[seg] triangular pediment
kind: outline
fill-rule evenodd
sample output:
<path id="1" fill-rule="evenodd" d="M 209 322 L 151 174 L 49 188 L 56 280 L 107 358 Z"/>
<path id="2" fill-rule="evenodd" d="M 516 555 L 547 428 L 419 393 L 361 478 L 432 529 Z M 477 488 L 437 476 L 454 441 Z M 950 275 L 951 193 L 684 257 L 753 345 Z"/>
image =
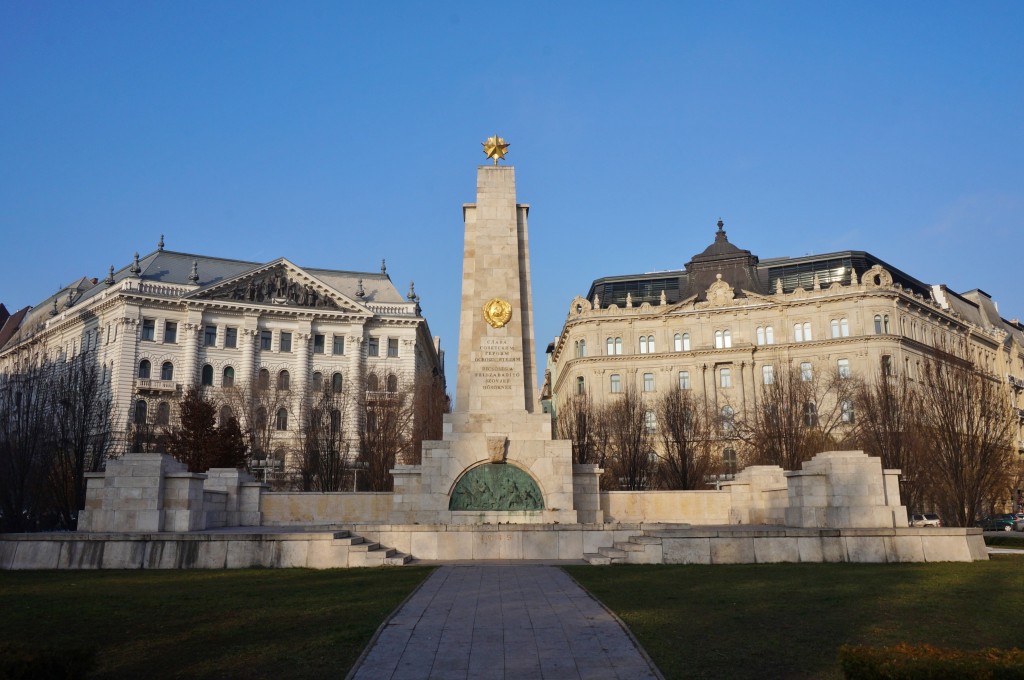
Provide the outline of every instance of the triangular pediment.
<path id="1" fill-rule="evenodd" d="M 327 311 L 343 311 L 371 315 L 370 311 L 362 304 L 341 293 L 318 278 L 284 258 L 280 259 L 189 294 L 186 299 L 249 305 L 284 307 L 298 309 L 319 309 Z"/>

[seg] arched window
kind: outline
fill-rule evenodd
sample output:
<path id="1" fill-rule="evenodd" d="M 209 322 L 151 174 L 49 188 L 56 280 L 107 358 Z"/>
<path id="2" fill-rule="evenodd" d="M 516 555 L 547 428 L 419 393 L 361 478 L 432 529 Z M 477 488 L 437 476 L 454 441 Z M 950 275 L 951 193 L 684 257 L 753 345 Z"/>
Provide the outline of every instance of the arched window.
<path id="1" fill-rule="evenodd" d="M 290 389 L 290 373 L 286 370 L 280 370 L 277 380 L 277 389 L 284 391 Z"/>
<path id="2" fill-rule="evenodd" d="M 854 423 L 854 406 L 852 400 L 847 399 L 841 402 L 841 420 L 845 423 Z"/>
<path id="3" fill-rule="evenodd" d="M 375 392 L 379 390 L 379 377 L 374 373 L 367 375 L 366 386 L 367 391 Z"/>
<path id="4" fill-rule="evenodd" d="M 674 351 L 678 352 L 682 350 L 682 337 L 680 333 L 676 333 L 673 340 L 674 342 Z"/>
<path id="5" fill-rule="evenodd" d="M 312 390 L 317 393 L 323 389 L 323 377 L 322 373 L 318 372 L 314 372 L 312 378 Z"/>
<path id="6" fill-rule="evenodd" d="M 269 369 L 261 368 L 258 374 L 258 380 L 257 385 L 258 389 L 263 390 L 269 389 L 270 379 Z"/>
<path id="7" fill-rule="evenodd" d="M 336 435 L 340 432 L 341 426 L 341 414 L 339 409 L 332 409 L 330 413 L 330 431 L 332 435 Z"/>
<path id="8" fill-rule="evenodd" d="M 640 354 L 644 354 L 648 353 L 647 342 L 647 336 L 640 336 Z"/>
<path id="9" fill-rule="evenodd" d="M 585 339 L 580 339 L 580 357 L 587 357 L 587 348 Z"/>
<path id="10" fill-rule="evenodd" d="M 648 349 L 648 353 L 656 353 L 655 344 L 655 337 L 651 334 L 647 339 Z"/>
<path id="11" fill-rule="evenodd" d="M 221 408 L 219 412 L 219 425 L 223 427 L 228 424 L 233 417 L 233 413 L 229 405 L 224 404 Z"/>
<path id="12" fill-rule="evenodd" d="M 277 411 L 276 418 L 276 429 L 279 431 L 283 431 L 288 429 L 288 413 L 285 408 L 281 408 Z"/>
<path id="13" fill-rule="evenodd" d="M 134 423 L 137 425 L 145 425 L 147 422 L 147 402 L 141 399 L 136 401 L 134 415 Z"/>
<path id="14" fill-rule="evenodd" d="M 615 339 L 615 355 L 622 355 L 622 340 L 620 336 Z"/>
<path id="15" fill-rule="evenodd" d="M 769 345 L 774 344 L 774 332 L 772 326 L 768 326 L 765 328 L 766 344 Z"/>
<path id="16" fill-rule="evenodd" d="M 170 417 L 170 407 L 169 403 L 165 401 L 161 401 L 158 406 L 156 417 L 156 425 L 168 426 Z"/>
<path id="17" fill-rule="evenodd" d="M 173 373 L 174 369 L 173 364 L 169 361 L 162 363 L 161 372 L 161 380 L 165 380 L 168 381 L 173 380 Z"/>
<path id="18" fill-rule="evenodd" d="M 690 351 L 691 347 L 690 346 L 690 337 L 688 333 L 683 333 L 683 351 Z"/>
<path id="19" fill-rule="evenodd" d="M 885 315 L 883 318 L 884 332 L 887 334 L 891 333 L 890 319 L 888 315 Z"/>
<path id="20" fill-rule="evenodd" d="M 148 359 L 144 359 L 139 363 L 138 376 L 141 379 L 149 379 L 151 374 L 151 363 Z"/>
<path id="21" fill-rule="evenodd" d="M 724 341 L 724 345 L 727 349 L 732 347 L 731 336 L 731 331 L 727 329 L 723 333 Z"/>
<path id="22" fill-rule="evenodd" d="M 255 428 L 258 432 L 265 431 L 267 423 L 267 411 L 265 407 L 261 406 L 257 408 L 255 415 Z"/>
<path id="23" fill-rule="evenodd" d="M 614 354 L 614 339 L 610 337 L 606 339 L 606 354 L 610 356 Z"/>
<path id="24" fill-rule="evenodd" d="M 849 323 L 847 318 L 840 318 L 840 331 L 841 337 L 849 337 Z"/>
<path id="25" fill-rule="evenodd" d="M 838 319 L 832 319 L 830 323 L 831 333 L 831 338 L 836 338 L 840 337 L 840 327 Z"/>
<path id="26" fill-rule="evenodd" d="M 724 434 L 729 435 L 733 434 L 735 431 L 735 423 L 734 419 L 735 413 L 734 409 L 728 405 L 724 405 L 721 410 L 721 420 L 722 430 Z"/>
<path id="27" fill-rule="evenodd" d="M 805 341 L 812 341 L 812 335 L 811 326 L 810 322 L 805 322 L 803 325 L 803 333 Z"/>
<path id="28" fill-rule="evenodd" d="M 232 366 L 227 366 L 223 369 L 222 378 L 222 387 L 232 387 L 233 385 L 235 375 L 234 374 L 234 370 Z"/>
<path id="29" fill-rule="evenodd" d="M 213 375 L 214 373 L 212 365 L 206 363 L 203 367 L 201 377 L 201 384 L 204 386 L 213 386 Z"/>
<path id="30" fill-rule="evenodd" d="M 581 395 L 585 393 L 585 378 L 582 376 L 576 376 L 576 394 Z"/>
<path id="31" fill-rule="evenodd" d="M 764 327 L 756 327 L 756 344 L 760 346 L 765 344 L 765 332 Z"/>
<path id="32" fill-rule="evenodd" d="M 883 330 L 882 329 L 882 319 L 881 315 L 874 315 L 874 324 L 875 334 L 882 334 Z"/>
<path id="33" fill-rule="evenodd" d="M 339 393 L 342 391 L 343 381 L 341 372 L 335 372 L 332 376 L 331 385 L 332 392 Z"/>
<path id="34" fill-rule="evenodd" d="M 715 336 L 715 348 L 724 348 L 724 340 L 722 330 L 717 330 L 719 331 L 715 331 L 714 338 Z"/>
<path id="35" fill-rule="evenodd" d="M 387 376 L 386 385 L 386 391 L 390 393 L 397 393 L 398 389 L 398 380 L 397 375 L 391 374 Z"/>
<path id="36" fill-rule="evenodd" d="M 803 326 L 800 322 L 793 325 L 793 338 L 794 342 L 801 342 L 804 340 L 803 333 Z"/>

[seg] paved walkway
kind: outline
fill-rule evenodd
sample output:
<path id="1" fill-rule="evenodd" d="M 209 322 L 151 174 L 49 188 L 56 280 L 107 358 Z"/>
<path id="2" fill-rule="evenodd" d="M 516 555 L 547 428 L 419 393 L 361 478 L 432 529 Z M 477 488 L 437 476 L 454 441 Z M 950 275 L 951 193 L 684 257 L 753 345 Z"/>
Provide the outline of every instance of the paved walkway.
<path id="1" fill-rule="evenodd" d="M 387 623 L 349 678 L 359 680 L 540 679 L 570 680 L 656 679 L 661 677 L 617 620 L 558 567 L 541 565 L 519 566 L 448 565 L 439 567 Z"/>

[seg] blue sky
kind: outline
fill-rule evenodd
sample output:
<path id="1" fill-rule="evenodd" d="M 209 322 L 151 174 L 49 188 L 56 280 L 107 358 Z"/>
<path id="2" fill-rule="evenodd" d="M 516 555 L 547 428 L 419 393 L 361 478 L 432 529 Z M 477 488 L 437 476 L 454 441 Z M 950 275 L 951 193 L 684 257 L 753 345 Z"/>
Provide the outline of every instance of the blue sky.
<path id="1" fill-rule="evenodd" d="M 1024 2 L 409 3 L 69 2 L 0 2 L 0 301 L 12 309 L 36 303 L 63 284 L 128 264 L 134 251 L 150 252 L 163 232 L 169 249 L 261 261 L 283 256 L 301 265 L 376 272 L 383 256 L 400 292 L 414 279 L 433 333 L 442 336 L 454 378 L 462 246 L 461 203 L 473 201 L 476 167 L 485 161 L 479 143 L 496 131 L 511 143 L 507 161 L 516 166 L 519 202 L 529 203 L 533 284 L 538 351 L 559 332 L 571 299 L 600 276 L 679 268 L 712 241 L 715 221 L 722 216 L 731 241 L 763 257 L 864 249 L 927 282 L 990 292 L 1007 319 L 1024 315 L 1020 282 L 1024 252 Z"/>

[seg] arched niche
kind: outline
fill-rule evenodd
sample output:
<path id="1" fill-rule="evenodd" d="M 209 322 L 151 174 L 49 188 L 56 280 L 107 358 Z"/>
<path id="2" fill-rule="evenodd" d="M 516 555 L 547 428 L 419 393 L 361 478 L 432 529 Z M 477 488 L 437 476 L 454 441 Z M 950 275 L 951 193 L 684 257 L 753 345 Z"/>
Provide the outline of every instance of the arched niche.
<path id="1" fill-rule="evenodd" d="M 543 496 L 538 485 L 528 473 L 513 465 L 501 463 L 489 463 L 470 468 L 456 483 L 449 499 L 449 510 L 456 511 L 536 511 L 543 510 Z"/>

